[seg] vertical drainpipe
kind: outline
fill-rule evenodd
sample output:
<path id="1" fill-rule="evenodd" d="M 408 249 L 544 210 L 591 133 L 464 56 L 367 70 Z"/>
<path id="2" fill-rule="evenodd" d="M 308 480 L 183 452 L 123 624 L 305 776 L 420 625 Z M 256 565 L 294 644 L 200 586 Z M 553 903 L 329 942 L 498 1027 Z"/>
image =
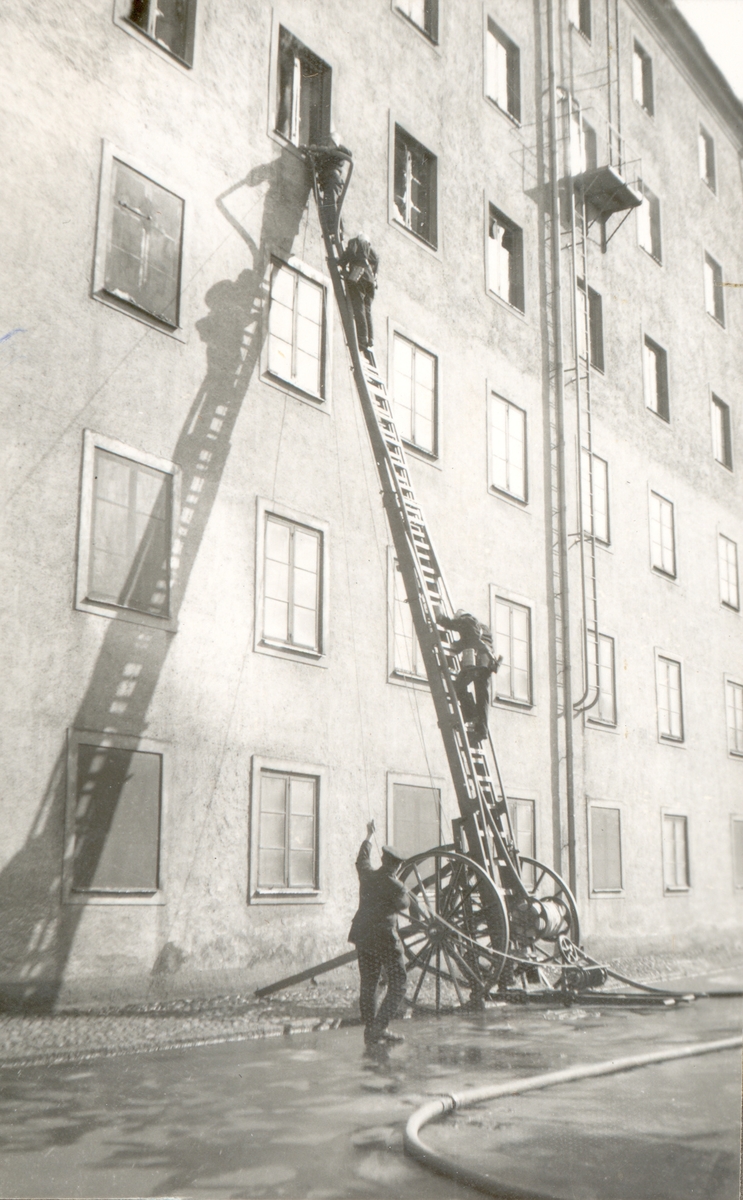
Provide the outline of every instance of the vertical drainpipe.
<path id="1" fill-rule="evenodd" d="M 576 892 L 575 816 L 573 752 L 572 671 L 571 667 L 568 568 L 565 444 L 564 427 L 564 381 L 561 272 L 557 111 L 557 89 L 555 59 L 554 0 L 547 0 L 549 104 L 550 218 L 552 226 L 552 262 L 555 362 L 555 403 L 557 444 L 559 512 L 558 523 L 563 651 L 563 717 L 565 724 L 565 776 L 567 823 L 568 882 L 572 892 Z"/>

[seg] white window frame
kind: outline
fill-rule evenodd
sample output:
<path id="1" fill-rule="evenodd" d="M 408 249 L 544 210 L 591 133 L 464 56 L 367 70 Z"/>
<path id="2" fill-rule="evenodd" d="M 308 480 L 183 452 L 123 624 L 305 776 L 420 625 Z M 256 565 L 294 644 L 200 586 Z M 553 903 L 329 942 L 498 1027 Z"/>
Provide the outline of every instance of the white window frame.
<path id="1" fill-rule="evenodd" d="M 592 21 L 591 0 L 568 0 L 568 21 L 571 26 L 577 30 L 586 41 L 590 43 L 592 39 Z M 588 14 L 587 29 L 585 27 L 586 23 L 583 18 L 587 9 Z"/>
<path id="2" fill-rule="evenodd" d="M 717 195 L 717 162 L 715 138 L 700 120 L 698 130 L 698 144 L 700 179 L 714 195 Z M 710 157 L 706 150 L 711 145 L 711 159 L 712 165 L 711 180 L 707 169 Z"/>
<path id="3" fill-rule="evenodd" d="M 526 804 L 530 806 L 532 817 L 532 830 L 533 846 L 532 853 L 526 856 L 536 859 L 538 858 L 538 831 L 537 826 L 538 798 L 536 794 L 520 790 L 517 794 L 508 794 L 506 799 L 511 825 L 515 826 L 513 804 Z M 535 880 L 535 868 L 525 865 L 522 869 L 522 878 L 527 887 L 533 887 Z M 519 848 L 521 853 L 528 853 Z"/>
<path id="4" fill-rule="evenodd" d="M 173 751 L 169 742 L 109 732 L 83 730 L 70 727 L 67 732 L 66 777 L 66 792 L 62 873 L 62 900 L 64 904 L 78 906 L 149 906 L 165 904 L 167 899 L 168 857 L 168 802 Z M 78 751 L 81 744 L 139 752 L 157 754 L 161 759 L 161 782 L 158 860 L 158 888 L 152 892 L 102 892 L 73 890 Z"/>
<path id="5" fill-rule="evenodd" d="M 595 705 L 585 711 L 586 722 L 595 727 L 610 731 L 616 731 L 618 727 L 618 708 L 616 658 L 616 639 L 613 635 L 600 631 L 598 635 L 598 651 L 600 657 L 602 641 L 611 643 L 611 660 L 612 668 L 611 673 L 613 718 L 609 719 L 599 715 L 600 696 Z M 594 663 L 590 662 L 587 674 L 592 688 L 598 682 L 599 686 L 601 681 L 600 662 L 598 681 L 596 678 L 596 669 Z M 589 654 L 596 645 L 596 639 L 591 635 L 588 639 Z"/>
<path id="6" fill-rule="evenodd" d="M 143 30 L 128 18 L 132 7 L 132 0 L 114 0 L 113 20 L 117 27 L 159 55 L 161 59 L 183 72 L 189 73 L 194 69 L 195 61 L 197 13 L 200 0 L 188 0 L 189 10 L 187 21 L 187 52 L 185 58 L 181 58 L 147 31 Z M 157 0 L 150 0 L 154 5 Z"/>
<path id="7" fill-rule="evenodd" d="M 438 790 L 440 795 L 439 814 L 439 830 L 440 844 L 444 844 L 444 836 L 446 824 L 450 819 L 448 815 L 449 809 L 449 782 L 445 777 L 436 775 L 423 775 L 392 770 L 388 770 L 386 776 L 386 844 L 393 844 L 394 828 L 394 789 L 396 785 L 424 788 L 431 790 Z"/>
<path id="8" fill-rule="evenodd" d="M 733 472 L 732 433 L 732 423 L 730 406 L 715 393 L 710 392 L 710 411 L 713 457 L 715 461 L 729 472 Z M 717 444 L 717 432 L 715 423 L 718 418 L 721 424 L 719 454 Z"/>
<path id="9" fill-rule="evenodd" d="M 743 762 L 743 733 L 741 737 L 740 750 L 731 736 L 731 727 L 729 717 L 729 694 L 739 693 L 742 704 L 743 702 L 743 679 L 725 674 L 724 680 L 725 692 L 725 714 L 726 736 L 729 757 Z"/>
<path id="10" fill-rule="evenodd" d="M 400 119 L 390 110 L 389 119 L 388 163 L 388 223 L 405 236 L 437 258 L 442 258 L 443 240 L 443 232 L 441 216 L 441 155 L 439 149 L 431 138 L 418 137 L 418 132 L 413 130 L 408 119 Z M 417 143 L 435 162 L 435 185 L 432 191 L 435 208 L 435 242 L 431 242 L 418 234 L 401 220 L 395 202 L 395 164 L 396 130 L 399 126 L 402 133 Z"/>
<path id="11" fill-rule="evenodd" d="M 514 712 L 531 713 L 536 712 L 536 685 L 534 665 L 538 660 L 535 642 L 535 606 L 533 601 L 526 597 L 518 595 L 495 584 L 489 584 L 489 605 L 490 627 L 493 634 L 494 652 L 497 658 L 499 652 L 497 643 L 496 620 L 496 606 L 497 602 L 527 610 L 529 626 L 529 661 L 528 666 L 529 696 L 527 700 L 514 699 L 497 695 L 498 672 L 491 677 L 491 701 L 493 706 Z"/>
<path id="12" fill-rule="evenodd" d="M 328 522 L 258 496 L 256 500 L 256 533 L 255 537 L 256 555 L 254 641 L 254 650 L 259 653 L 324 667 L 328 666 L 329 606 L 329 546 L 330 526 Z M 265 581 L 265 540 L 266 520 L 267 516 L 275 516 L 280 520 L 303 526 L 321 535 L 321 548 L 319 595 L 319 649 L 315 650 L 266 641 L 263 636 L 263 608 Z"/>
<path id="13" fill-rule="evenodd" d="M 487 294 L 505 306 L 507 310 L 524 319 L 526 311 L 526 257 L 524 247 L 524 229 L 489 200 L 486 193 L 485 200 L 485 279 Z M 508 230 L 518 238 L 518 251 L 506 252 L 508 256 L 508 279 L 507 296 L 497 289 L 492 264 L 492 239 L 490 235 L 491 224 L 494 220 L 504 231 Z M 517 297 L 521 303 L 511 301 L 510 296 L 512 289 L 516 289 Z M 514 283 L 514 272 L 517 276 Z"/>
<path id="14" fill-rule="evenodd" d="M 623 819 L 624 815 L 620 804 L 611 801 L 589 799 L 587 806 L 587 837 L 589 880 L 589 896 L 594 897 L 620 897 L 625 895 L 625 863 L 623 849 Z M 593 814 L 594 810 L 609 810 L 617 813 L 619 818 L 618 826 L 619 838 L 619 866 L 620 882 L 618 887 L 599 887 L 594 880 L 593 831 Z"/>
<path id="15" fill-rule="evenodd" d="M 263 344 L 261 352 L 261 381 L 312 406 L 315 410 L 331 412 L 332 351 L 332 334 L 333 324 L 330 297 L 331 282 L 329 277 L 311 267 L 295 256 L 283 257 L 277 254 L 270 254 L 265 283 L 266 301 L 263 314 Z M 319 393 L 308 391 L 280 375 L 269 370 L 269 327 L 272 284 L 275 266 L 284 267 L 323 289 L 323 316 L 321 374 L 321 389 Z"/>
<path id="16" fill-rule="evenodd" d="M 717 540 L 718 544 L 718 574 L 720 593 L 720 603 L 722 607 L 731 612 L 740 612 L 740 568 L 737 542 L 718 530 Z M 723 560 L 722 556 L 723 542 L 732 545 L 734 549 L 733 555 L 734 561 L 733 565 L 734 573 L 734 599 L 724 597 L 725 590 L 723 586 Z M 726 551 L 726 565 L 727 563 L 727 549 Z M 731 594 L 730 589 L 727 596 Z"/>
<path id="17" fill-rule="evenodd" d="M 527 409 L 522 405 L 517 404 L 488 384 L 487 394 L 486 415 L 487 426 L 488 486 L 490 493 L 509 500 L 521 508 L 527 507 L 529 499 L 529 426 Z M 513 409 L 522 414 L 524 439 L 523 464 L 524 492 L 523 496 L 508 490 L 495 481 L 493 469 L 493 454 L 494 450 L 491 409 L 494 399 L 508 406 L 508 410 Z"/>
<path id="18" fill-rule="evenodd" d="M 502 114 L 517 127 L 521 126 L 523 109 L 523 99 L 521 57 L 521 48 L 489 13 L 486 5 L 483 15 L 483 94 L 486 101 L 498 112 Z M 502 104 L 490 91 L 489 38 L 493 38 L 506 54 L 506 105 Z M 508 97 L 511 90 L 516 93 L 517 113 L 512 112 L 508 105 Z M 510 76 L 514 70 L 517 76 L 514 88 L 509 90 Z M 514 55 L 516 64 L 514 68 Z"/>
<path id="19" fill-rule="evenodd" d="M 604 494 L 606 499 L 605 527 L 601 532 L 606 534 L 605 538 L 595 531 L 596 544 L 608 549 L 611 544 L 610 474 L 608 461 L 596 453 L 592 451 L 594 486 L 594 497 L 596 492 L 595 484 L 596 472 L 596 463 L 601 464 L 599 468 L 605 484 Z M 589 457 L 589 450 L 584 447 L 581 451 L 582 456 L 583 478 L 585 485 L 583 491 L 583 521 L 584 533 L 590 534 L 590 514 L 588 506 L 589 496 L 589 479 L 588 475 Z M 594 527 L 596 526 L 595 513 L 594 509 Z"/>
<path id="20" fill-rule="evenodd" d="M 249 807 L 249 845 L 246 899 L 249 906 L 261 906 L 323 904 L 327 901 L 326 882 L 326 839 L 324 813 L 332 811 L 328 791 L 329 769 L 323 764 L 275 758 L 253 753 L 251 760 Z M 264 771 L 297 776 L 311 777 L 316 780 L 317 813 L 316 846 L 316 888 L 299 887 L 263 888 L 258 885 L 258 856 L 260 837 L 261 778 Z"/>
<path id="21" fill-rule="evenodd" d="M 330 83 L 331 91 L 329 109 L 329 123 L 332 129 L 332 110 L 333 88 L 336 80 L 336 72 L 334 64 L 311 49 L 310 40 L 301 28 L 301 19 L 295 19 L 295 13 L 291 12 L 291 29 L 281 18 L 280 14 L 274 9 L 272 24 L 269 69 L 269 93 L 267 109 L 268 122 L 267 131 L 269 137 L 291 153 L 304 159 L 304 151 L 294 142 L 277 130 L 278 110 L 280 32 L 282 27 L 308 54 L 324 63 L 330 73 Z M 293 108 L 297 98 L 293 97 Z"/>
<path id="22" fill-rule="evenodd" d="M 440 0 L 431 0 L 433 11 L 432 28 L 430 32 L 426 30 L 424 25 L 420 25 L 414 18 L 404 11 L 400 0 L 391 0 L 391 8 L 393 13 L 409 28 L 415 31 L 430 46 L 438 50 L 440 43 Z"/>
<path id="23" fill-rule="evenodd" d="M 665 579 L 675 581 L 678 577 L 678 543 L 676 525 L 676 514 L 674 502 L 650 486 L 648 492 L 648 498 L 649 508 L 648 512 L 649 522 L 648 528 L 649 538 L 650 566 L 654 573 Z M 672 571 L 667 570 L 662 561 L 658 565 L 654 560 L 654 555 L 652 535 L 653 516 L 652 511 L 654 496 L 664 505 L 670 506 L 671 514 L 672 549 L 673 562 Z M 665 549 L 661 537 L 661 560 L 665 558 Z M 661 517 L 661 536 L 663 528 Z M 659 513 L 663 511 L 661 506 Z"/>
<path id="24" fill-rule="evenodd" d="M 655 77 L 653 57 L 637 37 L 633 35 L 631 57 L 632 83 L 632 94 L 636 104 L 652 119 L 655 115 Z M 645 62 L 649 62 L 649 95 L 646 94 L 646 85 L 647 81 L 644 69 Z"/>
<path id="25" fill-rule="evenodd" d="M 659 648 L 655 648 L 654 656 L 655 664 L 656 718 L 658 742 L 665 745 L 684 746 L 686 741 L 686 729 L 683 676 L 683 664 L 681 659 L 670 655 Z M 670 663 L 678 667 L 680 719 L 680 736 L 669 733 L 664 733 L 661 728 L 661 692 L 660 663 Z"/>
<path id="26" fill-rule="evenodd" d="M 743 891 L 743 862 L 741 866 L 740 882 L 738 882 L 738 877 L 736 871 L 735 844 L 735 837 L 734 828 L 737 823 L 743 826 L 743 814 L 734 813 L 730 815 L 731 852 L 732 860 L 732 870 L 733 888 L 735 892 Z"/>
<path id="27" fill-rule="evenodd" d="M 81 478 L 75 604 L 77 610 L 109 618 L 174 632 L 178 628 L 177 613 L 180 599 L 177 589 L 176 561 L 174 555 L 181 515 L 181 472 L 178 465 L 85 428 L 83 433 L 83 457 Z M 169 616 L 159 616 L 89 598 L 87 594 L 91 559 L 91 536 L 92 532 L 96 449 L 104 451 L 169 475 L 171 480 Z"/>
<path id="28" fill-rule="evenodd" d="M 96 301 L 183 343 L 187 340 L 186 329 L 191 325 L 187 302 L 190 293 L 183 283 L 189 278 L 187 247 L 190 241 L 190 189 L 179 181 L 164 180 L 161 171 L 140 160 L 137 153 L 133 155 L 121 151 L 107 139 L 102 139 L 101 165 L 96 226 L 95 252 L 90 296 Z M 173 326 L 148 312 L 122 300 L 105 289 L 106 265 L 113 214 L 114 161 L 119 161 L 125 166 L 145 177 L 157 186 L 177 197 L 183 204 L 183 213 L 179 262 L 179 290 L 177 308 L 177 325 Z"/>
<path id="29" fill-rule="evenodd" d="M 705 310 L 707 314 L 715 323 L 719 327 L 724 329 L 726 325 L 724 286 L 725 275 L 721 262 L 706 250 L 703 255 L 704 293 Z M 716 271 L 719 271 L 719 287 L 716 291 L 715 277 Z M 716 302 L 718 290 L 719 292 L 719 314 Z"/>
<path id="30" fill-rule="evenodd" d="M 662 265 L 663 260 L 662 249 L 661 199 L 643 181 L 640 186 L 642 197 L 642 203 L 637 209 L 637 217 L 636 221 L 638 246 L 658 265 Z M 655 227 L 657 235 L 657 245 L 654 238 L 654 205 L 655 207 Z"/>
<path id="31" fill-rule="evenodd" d="M 395 659 L 395 593 L 396 577 L 399 577 L 399 582 L 404 592 L 404 583 L 398 567 L 394 547 L 388 545 L 387 560 L 387 595 L 388 599 L 387 610 L 388 644 L 388 678 L 389 682 L 408 687 L 414 687 L 420 690 L 429 690 L 429 685 L 414 625 L 413 630 L 414 657 L 420 656 L 420 672 L 407 672 L 397 666 Z"/>
<path id="32" fill-rule="evenodd" d="M 429 450 L 415 442 L 403 437 L 398 426 L 398 432 L 405 445 L 406 451 L 437 467 L 441 456 L 440 421 L 441 397 L 441 362 L 439 353 L 423 340 L 410 334 L 391 319 L 388 323 L 388 392 L 391 398 L 393 417 L 396 413 L 394 359 L 395 342 L 397 338 L 410 344 L 414 351 L 420 351 L 434 359 L 433 439 L 435 449 Z"/>
<path id="33" fill-rule="evenodd" d="M 642 345 L 643 388 L 645 408 L 665 423 L 670 425 L 670 370 L 667 350 L 648 334 L 643 332 Z M 664 376 L 665 395 L 661 395 L 658 385 L 658 363 L 662 364 Z"/>
<path id="34" fill-rule="evenodd" d="M 665 895 L 684 895 L 690 893 L 692 885 L 691 856 L 689 818 L 688 814 L 671 808 L 661 807 L 661 855 L 663 879 L 663 890 Z M 665 838 L 666 818 L 677 820 L 683 820 L 685 832 L 685 850 L 687 883 L 682 885 L 668 882 L 666 876 L 666 847 Z"/>

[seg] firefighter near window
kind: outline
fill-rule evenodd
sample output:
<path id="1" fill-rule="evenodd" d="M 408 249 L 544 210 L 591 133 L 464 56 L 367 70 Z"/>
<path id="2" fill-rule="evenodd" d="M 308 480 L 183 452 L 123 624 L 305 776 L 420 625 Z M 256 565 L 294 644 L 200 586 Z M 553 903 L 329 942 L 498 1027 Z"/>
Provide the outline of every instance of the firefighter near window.
<path id="1" fill-rule="evenodd" d="M 459 671 L 455 681 L 455 688 L 465 723 L 468 727 L 468 736 L 471 744 L 476 745 L 485 740 L 488 734 L 489 676 L 497 671 L 503 656 L 496 658 L 493 653 L 493 641 L 490 629 L 469 612 L 460 609 L 450 618 L 439 609 L 436 613 L 436 619 L 439 626 L 453 631 L 458 637 L 451 647 L 454 653 L 461 655 Z"/>

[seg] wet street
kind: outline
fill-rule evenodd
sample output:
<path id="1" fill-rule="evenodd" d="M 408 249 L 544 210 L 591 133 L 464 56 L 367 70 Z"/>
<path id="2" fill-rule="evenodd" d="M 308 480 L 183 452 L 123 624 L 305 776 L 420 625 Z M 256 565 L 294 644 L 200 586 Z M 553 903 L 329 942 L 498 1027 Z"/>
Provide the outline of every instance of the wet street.
<path id="1" fill-rule="evenodd" d="M 551 1008 L 496 1006 L 474 1016 L 450 1016 L 398 1022 L 406 1044 L 369 1057 L 358 1028 L 91 1059 L 50 1066 L 36 1065 L 2 1069 L 1 1193 L 3 1197 L 116 1197 L 149 1196 L 305 1198 L 393 1197 L 397 1200 L 452 1200 L 477 1194 L 433 1174 L 404 1155 L 401 1134 L 409 1114 L 427 1097 L 543 1071 L 739 1034 L 741 1027 L 741 1000 L 711 999 L 671 1008 Z M 519 1187 L 585 1200 L 737 1200 L 741 1088 L 740 1051 L 726 1051 L 501 1101 L 463 1112 L 424 1130 L 425 1142 Z"/>

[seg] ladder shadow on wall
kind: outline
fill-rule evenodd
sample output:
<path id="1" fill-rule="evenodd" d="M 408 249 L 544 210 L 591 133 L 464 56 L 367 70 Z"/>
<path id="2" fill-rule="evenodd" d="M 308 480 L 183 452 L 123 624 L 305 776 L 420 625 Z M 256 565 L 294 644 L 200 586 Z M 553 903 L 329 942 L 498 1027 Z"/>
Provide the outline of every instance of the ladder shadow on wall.
<path id="1" fill-rule="evenodd" d="M 305 163 L 286 149 L 274 161 L 254 167 L 245 178 L 215 200 L 218 209 L 252 251 L 252 268 L 213 284 L 204 295 L 209 312 L 195 323 L 206 350 L 206 375 L 186 415 L 171 456 L 182 472 L 183 492 L 180 515 L 175 515 L 171 603 L 176 617 L 182 603 L 230 451 L 230 439 L 261 352 L 268 271 L 272 253 L 290 256 L 310 195 Z M 73 863 L 69 829 L 65 832 L 67 793 L 67 747 L 64 740 L 24 844 L 0 872 L 0 910 L 4 914 L 0 936 L 0 1007 L 24 1010 L 51 1010 L 56 1003 L 86 904 L 63 904 L 63 863 L 65 852 L 82 885 L 93 878 L 110 830 L 128 773 L 119 751 L 115 768 L 102 770 L 100 764 L 77 784 L 86 797 L 85 818 L 79 821 Z M 84 693 L 69 724 L 73 730 L 103 731 L 134 738 L 147 735 L 147 715 L 174 633 L 111 619 Z M 152 560 L 158 541 L 145 530 L 125 590 L 136 589 L 138 575 L 149 579 L 163 565 Z M 259 187 L 263 193 L 261 228 L 257 242 L 240 222 L 228 200 L 248 189 L 247 213 L 260 204 Z M 116 947 L 100 945 L 103 974 L 107 957 Z"/>

